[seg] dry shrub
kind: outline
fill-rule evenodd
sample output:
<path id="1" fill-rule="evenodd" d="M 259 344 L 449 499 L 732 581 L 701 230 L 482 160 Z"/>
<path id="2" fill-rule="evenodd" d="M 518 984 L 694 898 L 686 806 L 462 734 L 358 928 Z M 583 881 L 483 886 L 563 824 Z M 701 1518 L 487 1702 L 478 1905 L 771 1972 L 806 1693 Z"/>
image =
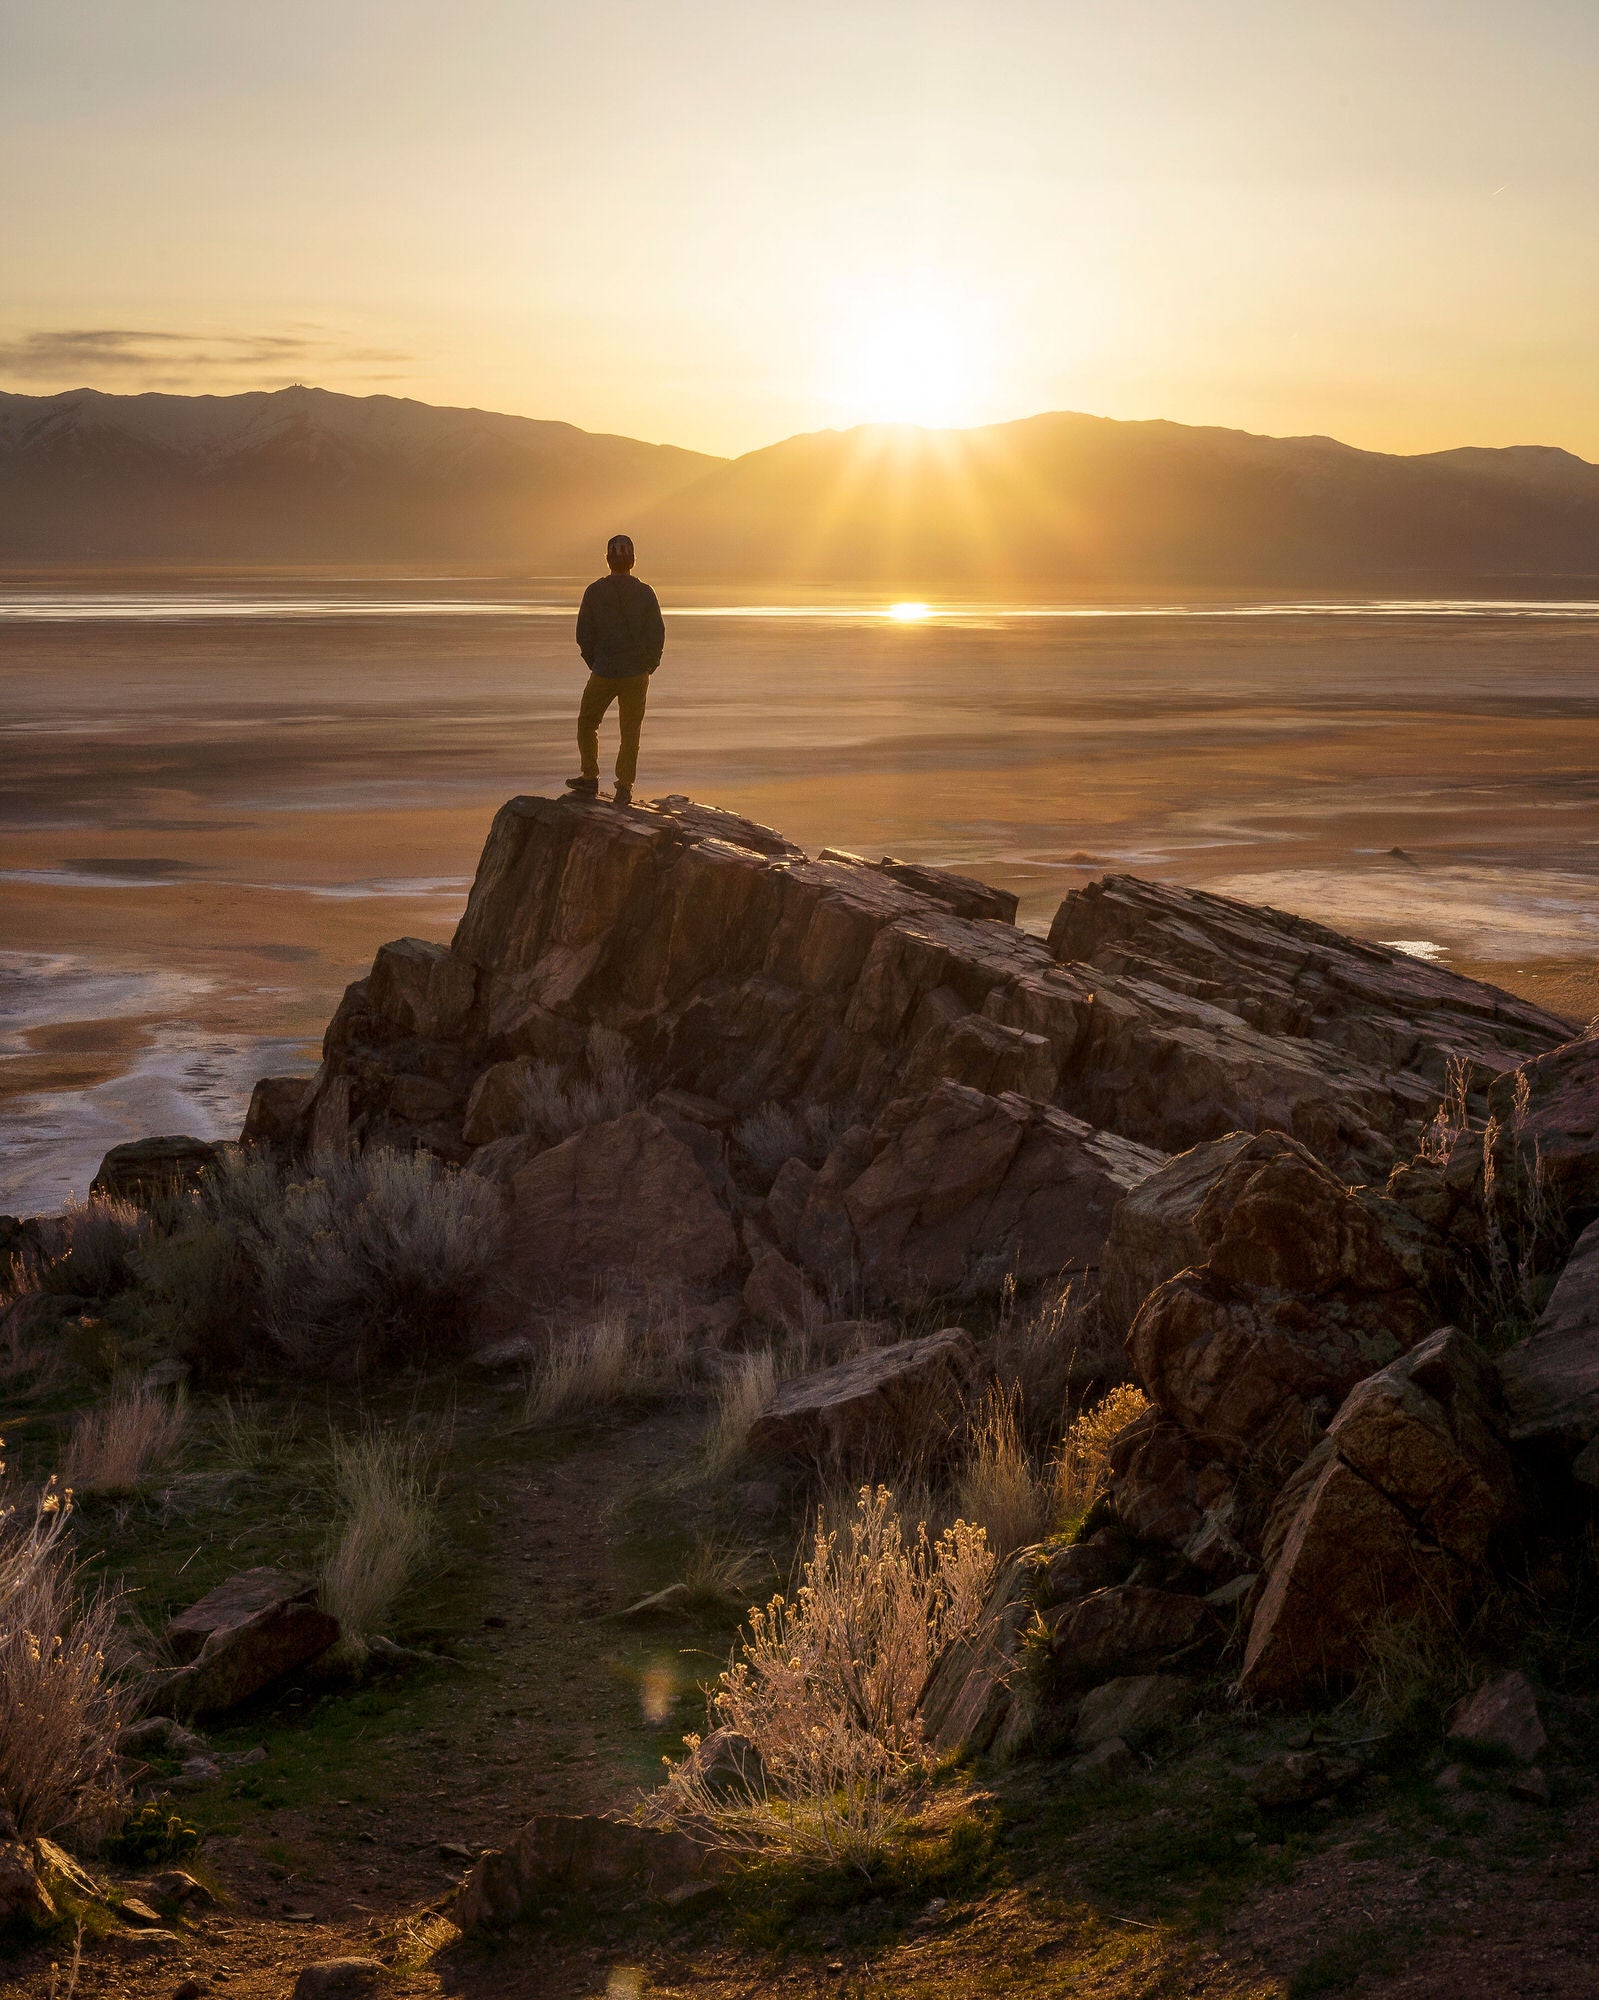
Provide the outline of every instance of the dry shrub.
<path id="1" fill-rule="evenodd" d="M 486 1304 L 497 1252 L 499 1214 L 495 1191 L 481 1180 L 446 1167 L 432 1156 L 375 1150 L 352 1159 L 324 1159 L 309 1182 L 287 1184 L 274 1202 L 265 1176 L 257 1171 L 265 1201 L 254 1217 L 252 1246 L 259 1280 L 263 1321 L 270 1337 L 290 1360 L 316 1372 L 350 1377 L 373 1365 L 436 1360 L 468 1339 Z"/>
<path id="2" fill-rule="evenodd" d="M 108 1401 L 96 1409 L 82 1411 L 75 1417 L 63 1467 L 66 1486 L 79 1493 L 119 1493 L 133 1490 L 166 1465 L 178 1447 L 187 1419 L 187 1402 L 181 1389 L 170 1396 L 134 1384 L 114 1388 Z"/>
<path id="3" fill-rule="evenodd" d="M 683 1601 L 690 1609 L 710 1613 L 744 1609 L 765 1572 L 769 1577 L 772 1567 L 769 1559 L 734 1536 L 697 1537 L 691 1549 L 681 1577 L 686 1589 Z"/>
<path id="4" fill-rule="evenodd" d="M 751 1611 L 746 1632 L 710 1698 L 709 1721 L 743 1736 L 755 1751 L 745 1777 L 729 1791 L 706 1783 L 695 1767 L 696 1738 L 650 1805 L 652 1816 L 705 1827 L 730 1844 L 870 1868 L 904 1818 L 929 1762 L 916 1707 L 929 1667 L 943 1647 L 973 1630 L 995 1565 L 982 1530 L 959 1521 L 934 1543 L 923 1525 L 907 1542 L 891 1492 L 863 1487 L 844 1538 L 820 1515 L 798 1590 Z"/>
<path id="5" fill-rule="evenodd" d="M 1022 1435 L 1018 1413 L 1019 1397 L 1013 1387 L 996 1386 L 985 1398 L 974 1421 L 970 1454 L 957 1482 L 957 1505 L 960 1516 L 984 1529 L 990 1547 L 999 1557 L 1041 1540 L 1052 1528 L 1058 1503 L 1057 1481 L 1030 1456 Z"/>
<path id="6" fill-rule="evenodd" d="M 625 1404 L 673 1393 L 690 1374 L 690 1344 L 683 1318 L 668 1305 L 646 1299 L 632 1308 L 616 1297 L 604 1300 L 593 1312 L 558 1330 L 529 1378 L 521 1421 L 528 1427 L 546 1426 Z"/>
<path id="7" fill-rule="evenodd" d="M 330 1449 L 331 1479 L 335 1502 L 334 1536 L 320 1569 L 320 1597 L 324 1608 L 340 1622 L 345 1653 L 361 1656 L 428 1563 L 437 1530 L 436 1479 L 432 1470 L 440 1442 L 417 1431 L 386 1432 L 368 1428 L 353 1436 L 335 1435 Z"/>
<path id="8" fill-rule="evenodd" d="M 115 1603 L 108 1595 L 81 1594 L 64 1539 L 71 1496 L 59 1496 L 51 1485 L 31 1509 L 0 1505 L 0 1805 L 13 1816 L 23 1837 L 99 1831 L 122 1807 L 123 1789 L 116 1761 L 117 1738 L 130 1702 L 111 1669 L 115 1653 Z"/>
<path id="9" fill-rule="evenodd" d="M 130 1287 L 139 1275 L 139 1254 L 151 1236 L 150 1218 L 131 1201 L 93 1193 L 86 1202 L 71 1201 L 63 1213 L 43 1224 L 41 1248 L 43 1268 L 39 1274 L 43 1289 L 94 1299 L 107 1298 Z"/>
<path id="10" fill-rule="evenodd" d="M 818 1166 L 834 1146 L 844 1125 L 842 1115 L 823 1105 L 792 1107 L 769 1102 L 740 1121 L 732 1133 L 734 1145 L 759 1178 L 768 1185 L 787 1161 L 794 1158 Z"/>
<path id="11" fill-rule="evenodd" d="M 595 1023 L 588 1031 L 585 1055 L 578 1075 L 570 1075 L 552 1061 L 531 1063 L 519 1087 L 524 1131 L 552 1145 L 587 1127 L 611 1120 L 643 1106 L 650 1095 L 649 1086 L 632 1063 L 628 1042 L 619 1032 Z"/>
<path id="12" fill-rule="evenodd" d="M 1046 1294 L 1028 1313 L 1008 1312 L 994 1347 L 993 1364 L 997 1378 L 1015 1392 L 1017 1423 L 1024 1443 L 1032 1454 L 1042 1456 L 1053 1450 L 1066 1420 L 1069 1401 L 1091 1384 L 1116 1382 L 1127 1376 L 1126 1352 L 1105 1323 L 1094 1286 L 1079 1278 Z"/>
<path id="13" fill-rule="evenodd" d="M 750 1432 L 773 1395 L 780 1375 L 776 1353 L 770 1348 L 756 1348 L 737 1355 L 717 1383 L 714 1410 L 702 1446 L 706 1474 L 715 1479 L 729 1475 L 744 1460 Z"/>
<path id="14" fill-rule="evenodd" d="M 1141 1389 L 1132 1384 L 1120 1384 L 1110 1389 L 1096 1404 L 1080 1412 L 1066 1430 L 1056 1464 L 1058 1507 L 1061 1516 L 1080 1519 L 1101 1495 L 1108 1479 L 1110 1447 L 1118 1434 L 1152 1407 Z"/>

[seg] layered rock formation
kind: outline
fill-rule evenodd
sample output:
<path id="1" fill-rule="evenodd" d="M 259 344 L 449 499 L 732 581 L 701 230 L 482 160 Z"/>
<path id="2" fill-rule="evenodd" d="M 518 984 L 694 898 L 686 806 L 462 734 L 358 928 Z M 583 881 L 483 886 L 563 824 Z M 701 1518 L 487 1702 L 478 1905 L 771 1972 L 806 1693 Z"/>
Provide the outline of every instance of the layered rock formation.
<path id="1" fill-rule="evenodd" d="M 826 850 L 812 859 L 772 830 L 678 797 L 640 807 L 519 797 L 497 815 L 462 922 L 450 946 L 399 939 L 343 998 L 310 1088 L 263 1083 L 245 1137 L 301 1151 L 419 1145 L 492 1180 L 504 1192 L 508 1275 L 529 1300 L 586 1294 L 617 1272 L 715 1299 L 705 1325 L 802 1329 L 842 1362 L 781 1390 L 755 1431 L 756 1447 L 788 1459 L 837 1459 L 912 1401 L 958 1399 L 983 1362 L 966 1332 L 899 1344 L 889 1312 L 928 1298 L 973 1299 L 1096 1273 L 1103 1312 L 1154 1407 L 1114 1443 L 1111 1487 L 1084 1544 L 1054 1557 L 1028 1584 L 1064 1683 L 1078 1689 L 1213 1658 L 1235 1619 L 1248 1620 L 1246 1683 L 1261 1695 L 1292 1696 L 1349 1670 L 1372 1607 L 1451 1604 L 1478 1579 L 1519 1507 L 1497 1390 L 1460 1334 L 1440 1333 L 1462 1247 L 1482 1221 L 1474 1156 L 1411 1158 L 1452 1077 L 1460 1114 L 1536 1131 L 1564 1191 L 1599 1210 L 1594 1146 L 1599 1046 L 1512 996 L 1279 912 L 1115 875 L 1066 897 L 1045 941 L 1015 928 L 1013 900 L 962 876 Z M 1003 1674 L 976 1663 L 939 1702 L 997 1729 Z M 1539 1359 L 1508 1364 L 1520 1424 L 1548 1388 L 1514 1386 Z M 1573 1447 L 1592 1434 L 1586 1405 L 1561 1433 Z M 597 1034 L 610 1051 L 610 1082 L 596 1082 Z M 1015 1584 L 994 1623 L 1014 1637 Z"/>
<path id="2" fill-rule="evenodd" d="M 820 1109 L 844 1129 L 826 1160 L 794 1160 L 774 1187 L 733 1189 L 735 1209 L 757 1205 L 768 1238 L 823 1277 L 847 1267 L 879 1295 L 992 1289 L 1005 1276 L 1094 1268 L 1114 1204 L 1173 1152 L 1236 1130 L 1289 1132 L 1334 1172 L 1361 1179 L 1386 1172 L 1432 1111 L 1450 1057 L 1466 1057 L 1484 1081 L 1563 1040 L 1563 1024 L 1508 995 L 1291 918 L 1194 892 L 1112 877 L 1066 899 L 1046 943 L 1014 927 L 1014 901 L 963 876 L 827 850 L 813 860 L 772 830 L 678 797 L 641 807 L 523 797 L 497 815 L 461 925 L 449 947 L 405 938 L 380 949 L 370 975 L 350 988 L 326 1036 L 323 1065 L 309 1092 L 263 1084 L 245 1134 L 307 1149 L 421 1145 L 515 1183 L 534 1150 L 518 1127 L 528 1065 L 578 1065 L 596 1025 L 620 1034 L 638 1071 L 679 1102 L 665 1121 L 714 1184 L 730 1123 L 767 1105 Z"/>

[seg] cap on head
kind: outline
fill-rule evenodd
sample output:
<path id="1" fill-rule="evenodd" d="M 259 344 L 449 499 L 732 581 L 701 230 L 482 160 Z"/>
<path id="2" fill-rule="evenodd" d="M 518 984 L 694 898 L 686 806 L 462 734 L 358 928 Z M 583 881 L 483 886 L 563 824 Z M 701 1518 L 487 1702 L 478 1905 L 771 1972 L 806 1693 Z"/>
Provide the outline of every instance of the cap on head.
<path id="1" fill-rule="evenodd" d="M 631 537 L 625 534 L 616 534 L 609 538 L 606 549 L 607 561 L 612 568 L 632 569 L 635 558 L 634 544 Z"/>

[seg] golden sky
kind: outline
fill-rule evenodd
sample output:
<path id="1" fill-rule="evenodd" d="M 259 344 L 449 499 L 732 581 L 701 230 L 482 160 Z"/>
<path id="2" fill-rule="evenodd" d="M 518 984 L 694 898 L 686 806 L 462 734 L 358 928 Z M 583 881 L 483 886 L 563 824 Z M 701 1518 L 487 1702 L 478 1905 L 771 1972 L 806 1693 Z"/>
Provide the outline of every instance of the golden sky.
<path id="1" fill-rule="evenodd" d="M 807 429 L 880 419 L 971 424 L 1062 408 L 1340 438 L 1389 451 L 1537 441 L 1599 453 L 1599 0 L 851 0 L 606 0 L 0 0 L 0 387 L 221 390 L 304 382 L 506 410 L 731 453 Z"/>

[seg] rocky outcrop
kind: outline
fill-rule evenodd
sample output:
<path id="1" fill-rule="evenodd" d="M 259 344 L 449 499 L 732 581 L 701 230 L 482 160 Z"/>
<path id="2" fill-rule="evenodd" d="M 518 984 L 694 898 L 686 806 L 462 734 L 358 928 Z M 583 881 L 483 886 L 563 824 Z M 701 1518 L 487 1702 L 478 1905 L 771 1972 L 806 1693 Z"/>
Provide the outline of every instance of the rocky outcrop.
<path id="1" fill-rule="evenodd" d="M 527 1822 L 507 1849 L 484 1852 L 455 1897 L 450 1913 L 464 1934 L 501 1929 L 548 1906 L 624 1893 L 673 1902 L 717 1880 L 726 1867 L 727 1855 L 703 1845 L 681 1830 L 592 1815 L 541 1815 Z"/>
<path id="2" fill-rule="evenodd" d="M 1498 1364 L 1517 1442 L 1545 1443 L 1573 1456 L 1599 1436 L 1599 1222 L 1593 1222 L 1579 1238 L 1532 1335 L 1502 1355 Z"/>
<path id="3" fill-rule="evenodd" d="M 1149 1150 L 1087 1126 L 1058 1109 L 1008 1092 L 995 1098 L 964 1084 L 943 1082 L 924 1097 L 897 1100 L 870 1129 L 851 1130 L 808 1185 L 803 1208 L 788 1233 L 797 1256 L 812 1268 L 847 1279 L 857 1275 L 875 1297 L 905 1302 L 929 1294 L 997 1292 L 1008 1275 L 1023 1285 L 1094 1268 L 1114 1208 L 1124 1195 L 1162 1162 Z"/>
<path id="4" fill-rule="evenodd" d="M 178 1713 L 199 1714 L 224 1711 L 237 1705 L 323 1654 L 339 1637 L 339 1624 L 317 1605 L 315 1583 L 269 1568 L 257 1568 L 229 1579 L 169 1622 L 166 1634 L 169 1649 L 181 1667 L 162 1683 L 161 1698 Z"/>
<path id="5" fill-rule="evenodd" d="M 1190 1160 L 1180 1178 L 1187 1198 L 1203 1195 L 1187 1228 L 1205 1259 L 1158 1286 L 1139 1309 L 1128 1336 L 1128 1352 L 1143 1388 L 1160 1411 L 1230 1465 L 1273 1464 L 1285 1470 L 1304 1456 L 1352 1385 L 1411 1346 L 1435 1318 L 1426 1293 L 1430 1243 L 1408 1215 L 1382 1197 L 1348 1187 L 1299 1144 L 1279 1134 L 1262 1134 L 1242 1146 L 1212 1148 L 1209 1178 Z"/>
<path id="6" fill-rule="evenodd" d="M 528 1292 L 588 1296 L 617 1274 L 657 1284 L 706 1285 L 728 1270 L 739 1249 L 733 1226 L 692 1153 L 655 1115 L 642 1111 L 584 1129 L 559 1145 L 541 1152 L 510 1175 L 506 1235 L 508 1275 Z"/>
<path id="7" fill-rule="evenodd" d="M 949 1432 L 962 1405 L 974 1371 L 976 1351 L 970 1337 L 959 1328 L 947 1328 L 930 1335 L 877 1348 L 814 1373 L 781 1383 L 751 1430 L 747 1448 L 752 1455 L 829 1465 L 862 1463 L 874 1445 L 881 1464 L 898 1448 L 925 1452 Z"/>
<path id="8" fill-rule="evenodd" d="M 1568 1224 L 1583 1225 L 1599 1216 L 1599 1035 L 1590 1030 L 1525 1062 L 1516 1073 L 1497 1078 L 1489 1094 L 1489 1107 L 1500 1123 L 1502 1169 L 1524 1171 L 1535 1156 L 1549 1192 Z"/>
<path id="9" fill-rule="evenodd" d="M 1464 1054 L 1486 1075 L 1553 1048 L 1567 1031 L 1538 1010 L 1420 962 L 1222 899 L 1116 876 L 1067 900 L 1049 945 L 1014 928 L 1009 898 L 943 871 L 825 851 L 814 860 L 769 829 L 678 797 L 623 811 L 598 801 L 515 798 L 495 818 L 465 915 L 450 946 L 400 939 L 346 995 L 325 1039 L 323 1064 L 298 1119 L 299 1145 L 425 1144 L 450 1160 L 510 1133 L 483 1080 L 497 1065 L 532 1059 L 573 1062 L 594 1023 L 617 1030 L 657 1081 L 741 1112 L 772 1102 L 851 1108 L 869 1129 L 896 1099 L 955 1082 L 992 1099 L 1014 1094 L 1162 1154 L 1238 1130 L 1285 1129 L 1340 1171 L 1384 1171 L 1431 1112 L 1449 1055 Z"/>
<path id="10" fill-rule="evenodd" d="M 1504 1439 L 1504 1417 L 1491 1364 L 1455 1329 L 1444 1329 L 1352 1390 L 1319 1444 L 1280 1493 L 1265 1534 L 1266 1576 L 1251 1623 L 1241 1682 L 1256 1697 L 1294 1698 L 1356 1673 L 1364 1663 L 1369 1632 L 1379 1621 L 1447 1615 L 1483 1580 L 1491 1546 L 1517 1513 L 1517 1486 Z"/>

